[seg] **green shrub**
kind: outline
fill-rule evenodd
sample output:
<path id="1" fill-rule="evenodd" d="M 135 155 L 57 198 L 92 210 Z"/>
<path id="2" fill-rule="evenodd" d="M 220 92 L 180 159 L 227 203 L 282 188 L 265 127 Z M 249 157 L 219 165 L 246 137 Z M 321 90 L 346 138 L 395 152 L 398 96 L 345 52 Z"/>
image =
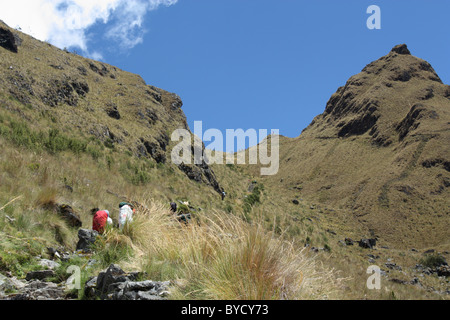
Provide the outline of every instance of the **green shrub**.
<path id="1" fill-rule="evenodd" d="M 111 243 L 107 243 L 102 250 L 96 250 L 97 254 L 96 253 L 95 258 L 99 263 L 102 268 L 106 268 L 110 265 L 119 263 L 122 261 L 127 261 L 131 257 L 132 253 L 132 249 L 128 246 L 123 244 Z"/>
<path id="2" fill-rule="evenodd" d="M 16 145 L 30 149 L 40 148 L 42 141 L 44 141 L 44 135 L 42 132 L 36 133 L 31 131 L 25 123 L 16 122 L 11 120 L 10 125 L 10 131 L 6 134 L 6 138 L 8 138 Z"/>
<path id="3" fill-rule="evenodd" d="M 6 250 L 0 245 L 0 273 L 9 272 L 18 277 L 24 277 L 28 271 L 36 270 L 36 264 L 34 263 L 33 254 L 35 254 L 41 250 L 41 246 L 33 244 L 33 240 L 28 243 L 29 247 L 23 247 L 15 246 Z"/>
<path id="4" fill-rule="evenodd" d="M 37 172 L 40 168 L 40 164 L 38 163 L 31 163 L 27 166 L 30 171 Z"/>
<path id="5" fill-rule="evenodd" d="M 101 150 L 95 146 L 89 145 L 88 147 L 87 145 L 86 151 L 96 162 L 99 158 L 103 157 L 101 156 L 103 155 Z"/>
<path id="6" fill-rule="evenodd" d="M 438 254 L 431 254 L 433 255 L 428 255 L 424 258 L 420 260 L 420 263 L 426 267 L 433 268 L 438 267 L 446 263 L 446 262 L 445 258 Z"/>
<path id="7" fill-rule="evenodd" d="M 16 145 L 22 147 L 32 150 L 40 150 L 44 148 L 53 154 L 64 151 L 71 151 L 77 154 L 80 153 L 86 152 L 87 146 L 87 142 L 80 139 L 70 138 L 60 133 L 59 129 L 50 129 L 47 133 L 42 131 L 32 131 L 25 122 L 17 121 L 10 119 L 9 124 L 5 124 L 0 125 L 0 135 L 2 136 Z"/>
<path id="8" fill-rule="evenodd" d="M 260 185 L 255 186 L 251 194 L 247 196 L 244 200 L 244 211 L 245 213 L 249 213 L 251 210 L 251 209 L 255 204 L 260 203 L 261 199 L 260 198 L 261 194 L 264 189 L 264 187 L 262 184 L 258 184 Z"/>
<path id="9" fill-rule="evenodd" d="M 225 211 L 228 213 L 232 213 L 233 212 L 233 208 L 231 204 L 227 204 L 225 207 Z"/>
<path id="10" fill-rule="evenodd" d="M 49 152 L 55 153 L 69 150 L 77 154 L 80 153 L 85 152 L 87 148 L 87 142 L 79 140 L 75 138 L 70 138 L 65 136 L 60 133 L 58 129 L 50 129 L 48 133 L 48 138 L 45 145 Z"/>
<path id="11" fill-rule="evenodd" d="M 146 162 L 136 163 L 131 162 L 129 158 L 125 164 L 121 166 L 120 170 L 119 170 L 123 177 L 134 185 L 139 186 L 148 184 L 150 182 L 151 178 L 150 174 L 148 173 L 149 169 L 149 165 L 146 164 Z"/>
<path id="12" fill-rule="evenodd" d="M 104 146 L 109 149 L 113 149 L 115 148 L 114 141 L 112 139 L 108 138 L 104 143 Z"/>
<path id="13" fill-rule="evenodd" d="M 106 157 L 106 161 L 108 169 L 111 170 L 112 167 L 114 163 L 114 159 L 111 155 L 107 155 Z"/>
<path id="14" fill-rule="evenodd" d="M 135 185 L 144 185 L 146 184 L 150 181 L 150 177 L 148 173 L 141 169 L 137 167 L 136 167 L 131 178 L 131 182 Z"/>

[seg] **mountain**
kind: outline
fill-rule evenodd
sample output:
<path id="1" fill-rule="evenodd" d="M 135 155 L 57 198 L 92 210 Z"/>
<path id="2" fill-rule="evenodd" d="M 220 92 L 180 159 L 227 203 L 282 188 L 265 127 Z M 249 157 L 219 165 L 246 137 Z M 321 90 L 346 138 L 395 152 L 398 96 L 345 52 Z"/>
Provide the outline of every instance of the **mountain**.
<path id="1" fill-rule="evenodd" d="M 395 47 L 385 56 L 369 64 L 358 74 L 352 77 L 330 97 L 323 114 L 317 116 L 298 138 L 280 138 L 280 169 L 278 174 L 266 179 L 272 186 L 322 204 L 351 211 L 355 221 L 367 227 L 371 234 L 399 247 L 408 245 L 422 247 L 449 244 L 450 204 L 450 86 L 444 84 L 429 63 L 412 55 L 405 44 Z"/>
<path id="2" fill-rule="evenodd" d="M 126 152 L 137 158 L 148 159 L 157 164 L 166 164 L 172 147 L 171 134 L 176 129 L 189 129 L 182 109 L 183 103 L 179 96 L 146 84 L 140 76 L 123 71 L 115 67 L 79 56 L 57 48 L 12 29 L 0 21 L 0 68 L 2 75 L 0 79 L 0 102 L 3 109 L 15 114 L 25 122 L 31 131 L 37 132 L 44 126 L 81 140 L 84 152 L 94 142 L 120 152 Z M 210 185 L 217 193 L 222 191 L 213 171 L 205 163 L 196 166 L 184 165 L 179 167 L 190 179 Z"/>

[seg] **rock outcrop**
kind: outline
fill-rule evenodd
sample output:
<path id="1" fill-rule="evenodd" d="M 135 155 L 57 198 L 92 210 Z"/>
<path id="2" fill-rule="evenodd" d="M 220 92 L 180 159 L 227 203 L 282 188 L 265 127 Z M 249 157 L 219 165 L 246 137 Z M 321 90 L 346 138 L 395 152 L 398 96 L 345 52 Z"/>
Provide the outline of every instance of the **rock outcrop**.
<path id="1" fill-rule="evenodd" d="M 169 294 L 169 288 L 170 282 L 156 282 L 148 280 L 142 281 L 138 281 L 136 280 L 144 275 L 139 272 L 126 273 L 117 265 L 111 264 L 108 269 L 102 272 L 96 277 L 90 279 L 86 282 L 85 289 L 85 297 L 92 299 L 99 298 L 105 300 L 165 300 Z"/>
<path id="2" fill-rule="evenodd" d="M 12 32 L 9 30 L 0 26 L 0 47 L 2 47 L 14 53 L 18 53 L 18 46 L 20 43 L 20 38 Z"/>
<path id="3" fill-rule="evenodd" d="M 81 250 L 85 252 L 89 252 L 91 251 L 91 247 L 95 242 L 97 238 L 98 234 L 98 232 L 94 230 L 84 229 L 80 229 L 78 232 L 79 241 L 78 241 L 76 249 Z"/>
<path id="4" fill-rule="evenodd" d="M 66 300 L 65 287 L 59 285 L 51 282 L 45 282 L 37 280 L 38 281 L 33 281 L 27 284 L 20 290 L 18 294 L 14 294 L 7 297 L 6 300 Z"/>
<path id="5" fill-rule="evenodd" d="M 57 210 L 60 215 L 68 222 L 71 227 L 79 228 L 82 226 L 82 222 L 80 216 L 74 210 L 71 206 L 67 205 L 60 205 Z"/>

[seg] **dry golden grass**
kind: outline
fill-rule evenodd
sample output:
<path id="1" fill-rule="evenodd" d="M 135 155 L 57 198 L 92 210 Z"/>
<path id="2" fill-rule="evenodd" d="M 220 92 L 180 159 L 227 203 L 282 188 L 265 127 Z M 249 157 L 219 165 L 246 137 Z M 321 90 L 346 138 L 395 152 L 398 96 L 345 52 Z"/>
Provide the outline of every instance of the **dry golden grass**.
<path id="1" fill-rule="evenodd" d="M 172 297 L 178 299 L 265 300 L 274 299 L 326 299 L 335 298 L 341 283 L 332 270 L 328 270 L 292 242 L 288 242 L 268 231 L 258 224 L 249 224 L 236 216 L 213 210 L 202 216 L 201 221 L 194 221 L 188 225 L 180 224 L 171 214 L 164 204 L 152 201 L 145 203 L 146 209 L 141 212 L 125 234 L 133 241 L 130 245 L 135 253 L 134 258 L 127 264 L 128 268 L 138 268 L 149 272 L 149 276 L 161 280 L 177 280 Z"/>

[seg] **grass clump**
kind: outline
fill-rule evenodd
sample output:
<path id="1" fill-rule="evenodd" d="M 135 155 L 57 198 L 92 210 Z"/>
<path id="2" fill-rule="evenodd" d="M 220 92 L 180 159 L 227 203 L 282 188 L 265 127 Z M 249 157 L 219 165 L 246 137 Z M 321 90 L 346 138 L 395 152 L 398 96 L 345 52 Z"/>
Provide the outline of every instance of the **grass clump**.
<path id="1" fill-rule="evenodd" d="M 136 186 L 142 186 L 148 184 L 152 178 L 148 172 L 151 168 L 150 164 L 144 161 L 135 161 L 127 160 L 125 164 L 121 166 L 119 171 L 124 177 L 127 181 Z"/>
<path id="2" fill-rule="evenodd" d="M 445 258 L 438 254 L 430 254 L 420 260 L 420 263 L 424 266 L 430 268 L 435 268 L 440 266 L 446 264 L 446 262 Z"/>
<path id="3" fill-rule="evenodd" d="M 35 256 L 42 253 L 44 246 L 36 239 L 31 238 L 29 239 L 22 237 L 21 239 L 21 234 L 17 234 L 17 237 L 9 236 L 0 232 L 0 273 L 5 272 L 10 272 L 14 275 L 20 278 L 25 277 L 27 272 L 32 271 L 39 270 L 41 267 L 36 264 Z"/>
<path id="4" fill-rule="evenodd" d="M 258 203 L 260 203 L 261 199 L 260 199 L 262 191 L 264 190 L 264 186 L 261 184 L 257 184 L 259 185 L 255 186 L 251 194 L 247 196 L 244 200 L 244 212 L 249 213 L 254 205 Z"/>
<path id="5" fill-rule="evenodd" d="M 25 148 L 34 151 L 40 151 L 45 150 L 53 154 L 65 151 L 71 151 L 76 154 L 82 153 L 87 151 L 87 142 L 81 139 L 70 137 L 60 133 L 59 129 L 52 128 L 47 131 L 32 130 L 25 121 L 17 120 L 6 116 L 0 125 L 0 135 L 17 146 Z"/>
<path id="6" fill-rule="evenodd" d="M 133 253 L 132 230 L 132 226 L 128 225 L 125 233 L 117 229 L 108 229 L 104 235 L 98 237 L 93 247 L 93 252 L 95 252 L 94 259 L 98 261 L 99 265 L 103 268 L 106 268 L 110 265 L 128 261 Z"/>

